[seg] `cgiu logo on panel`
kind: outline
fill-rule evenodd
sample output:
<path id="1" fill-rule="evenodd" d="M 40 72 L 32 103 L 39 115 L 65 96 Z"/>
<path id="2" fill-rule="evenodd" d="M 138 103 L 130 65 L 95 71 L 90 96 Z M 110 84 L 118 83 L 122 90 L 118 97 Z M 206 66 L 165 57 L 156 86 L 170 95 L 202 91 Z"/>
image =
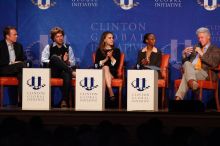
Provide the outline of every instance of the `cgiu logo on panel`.
<path id="1" fill-rule="evenodd" d="M 98 85 L 95 85 L 95 82 L 94 77 L 85 77 L 84 79 L 79 82 L 80 86 L 86 90 L 89 91 L 94 89 L 98 87 Z"/>
<path id="2" fill-rule="evenodd" d="M 133 85 L 131 86 L 139 91 L 143 91 L 151 87 L 147 84 L 146 79 L 147 78 L 137 78 L 133 81 L 132 81 L 131 85 Z"/>
<path id="3" fill-rule="evenodd" d="M 31 78 L 26 81 L 28 82 L 26 82 L 28 86 L 35 90 L 37 90 L 42 89 L 40 88 L 47 86 L 44 84 L 42 84 L 42 77 L 38 76 L 39 77 L 32 76 Z"/>

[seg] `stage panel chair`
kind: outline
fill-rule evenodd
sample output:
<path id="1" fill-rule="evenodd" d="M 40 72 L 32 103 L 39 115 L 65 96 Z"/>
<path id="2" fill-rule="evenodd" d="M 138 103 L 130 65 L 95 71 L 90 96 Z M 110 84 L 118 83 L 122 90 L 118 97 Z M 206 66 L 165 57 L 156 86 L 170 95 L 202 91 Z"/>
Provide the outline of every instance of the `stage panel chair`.
<path id="1" fill-rule="evenodd" d="M 17 77 L 13 76 L 2 76 L 4 77 L 0 77 L 0 107 L 3 107 L 4 89 L 4 86 L 18 86 L 18 81 Z M 32 62 L 31 60 L 27 60 L 25 61 L 26 67 L 31 68 L 32 66 Z M 19 98 L 18 99 L 19 101 Z"/>
<path id="2" fill-rule="evenodd" d="M 63 85 L 63 79 L 61 78 L 51 78 L 51 86 L 56 87 L 62 87 Z M 71 95 L 72 92 L 71 90 L 69 102 L 70 106 L 71 109 L 73 107 L 72 102 L 72 93 Z M 44 68 L 49 68 L 49 64 L 47 63 L 42 63 L 44 64 L 40 66 Z M 75 78 L 72 78 L 71 85 L 75 87 Z"/>
<path id="3" fill-rule="evenodd" d="M 51 78 L 51 86 L 58 87 L 62 87 L 63 85 L 63 79 L 61 78 Z M 73 98 L 72 100 L 72 93 L 71 95 L 72 91 L 71 91 L 69 100 L 70 108 L 74 107 L 73 106 L 72 103 Z M 75 86 L 75 78 L 72 78 L 71 84 L 74 88 Z M 75 98 L 75 95 L 74 96 Z"/>
<path id="4" fill-rule="evenodd" d="M 161 77 L 163 78 L 159 79 L 158 80 L 158 88 L 162 88 L 162 96 L 161 103 L 162 109 L 164 108 L 165 104 L 165 93 L 166 95 L 165 91 L 167 87 L 168 89 L 169 81 L 169 71 L 168 73 L 169 69 L 168 71 L 169 67 L 169 63 L 170 55 L 168 54 L 163 54 L 162 56 L 160 68 L 161 68 Z"/>
<path id="5" fill-rule="evenodd" d="M 120 58 L 120 62 L 117 72 L 117 78 L 113 78 L 111 83 L 112 85 L 112 87 L 118 87 L 119 94 L 118 101 L 119 101 L 118 104 L 119 107 L 117 108 L 122 109 L 122 91 L 124 84 L 124 66 L 125 54 L 123 53 L 121 53 Z M 95 51 L 92 55 L 92 58 L 94 64 L 95 62 L 96 55 Z"/>
<path id="6" fill-rule="evenodd" d="M 199 100 L 202 101 L 202 97 L 203 89 L 209 90 L 213 90 L 215 95 L 215 99 L 216 105 L 217 110 L 220 111 L 219 99 L 218 94 L 218 88 L 219 84 L 220 72 L 219 74 L 220 68 L 220 64 L 217 68 L 213 69 L 214 72 L 218 72 L 218 77 L 217 81 L 212 81 L 212 77 L 211 70 L 208 71 L 208 72 L 210 79 L 208 80 L 198 80 L 199 92 Z M 174 81 L 174 85 L 175 91 L 177 91 L 180 85 L 181 79 L 178 79 Z"/>
<path id="7" fill-rule="evenodd" d="M 0 77 L 0 89 L 1 87 L 0 92 L 1 92 L 0 95 L 0 106 L 3 107 L 4 90 L 4 86 L 18 86 L 18 81 L 16 77 Z M 51 78 L 51 86 L 55 86 L 59 87 L 63 86 L 63 79 L 59 78 Z M 75 79 L 72 79 L 72 85 L 75 86 Z M 70 107 L 72 107 L 72 98 L 70 98 Z"/>
<path id="8" fill-rule="evenodd" d="M 71 84 L 73 88 L 74 86 L 74 95 L 72 96 L 72 94 L 70 96 L 70 101 L 69 99 L 70 107 L 73 107 L 73 103 L 72 105 L 73 101 L 72 103 L 73 99 L 72 97 L 73 97 L 74 97 L 75 100 L 75 95 L 76 91 L 75 88 L 76 90 L 75 86 L 76 88 L 76 78 L 72 78 Z M 75 106 L 75 101 L 74 103 L 74 108 Z M 72 91 L 70 92 L 72 93 Z"/>
<path id="9" fill-rule="evenodd" d="M 16 77 L 0 77 L 0 87 L 1 85 L 0 89 L 1 87 L 0 92 L 1 92 L 0 95 L 0 106 L 3 107 L 3 103 L 4 93 L 4 86 L 18 86 L 18 81 Z"/>

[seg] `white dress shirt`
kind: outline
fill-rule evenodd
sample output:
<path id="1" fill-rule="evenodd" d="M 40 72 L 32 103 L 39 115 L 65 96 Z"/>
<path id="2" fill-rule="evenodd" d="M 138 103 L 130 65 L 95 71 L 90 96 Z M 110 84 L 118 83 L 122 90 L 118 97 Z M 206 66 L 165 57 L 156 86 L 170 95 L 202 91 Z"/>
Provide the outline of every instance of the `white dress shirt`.
<path id="1" fill-rule="evenodd" d="M 50 46 L 48 43 L 48 46 L 47 44 L 43 50 L 41 57 L 41 62 L 44 63 L 49 63 L 50 59 L 49 61 L 50 53 Z M 76 65 L 76 60 L 71 46 L 69 46 L 68 51 L 69 58 L 70 66 L 72 66 Z M 56 42 L 53 42 L 52 47 L 53 45 L 53 47 L 57 45 Z M 63 44 L 64 47 L 67 47 L 66 44 Z"/>

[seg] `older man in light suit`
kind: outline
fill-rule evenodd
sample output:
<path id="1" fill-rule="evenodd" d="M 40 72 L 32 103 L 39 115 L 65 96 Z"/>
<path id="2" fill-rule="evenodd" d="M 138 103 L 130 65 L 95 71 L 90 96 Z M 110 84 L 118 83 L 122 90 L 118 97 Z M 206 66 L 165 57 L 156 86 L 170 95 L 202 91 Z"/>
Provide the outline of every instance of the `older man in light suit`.
<path id="1" fill-rule="evenodd" d="M 204 27 L 200 27 L 196 32 L 198 39 L 199 43 L 193 47 L 189 47 L 184 49 L 182 53 L 183 70 L 183 74 L 179 89 L 176 93 L 175 99 L 178 100 L 183 100 L 185 95 L 189 88 L 190 88 L 194 91 L 198 91 L 198 85 L 197 80 L 204 80 L 209 79 L 208 70 L 215 68 L 219 65 L 220 61 L 220 49 L 217 47 L 211 44 L 211 35 L 209 29 Z M 217 74 L 213 72 L 212 73 L 213 80 L 217 80 Z"/>

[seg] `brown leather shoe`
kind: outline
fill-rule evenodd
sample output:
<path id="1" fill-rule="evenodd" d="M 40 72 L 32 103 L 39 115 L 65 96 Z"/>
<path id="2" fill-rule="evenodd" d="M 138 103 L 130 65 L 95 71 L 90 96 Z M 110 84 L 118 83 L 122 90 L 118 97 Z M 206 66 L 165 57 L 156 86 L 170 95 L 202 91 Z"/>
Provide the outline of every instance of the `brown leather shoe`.
<path id="1" fill-rule="evenodd" d="M 197 90 L 198 89 L 198 85 L 197 81 L 193 80 L 189 80 L 188 83 L 189 88 L 191 88 L 193 90 Z"/>
<path id="2" fill-rule="evenodd" d="M 178 96 L 175 96 L 175 100 L 184 100 Z"/>

